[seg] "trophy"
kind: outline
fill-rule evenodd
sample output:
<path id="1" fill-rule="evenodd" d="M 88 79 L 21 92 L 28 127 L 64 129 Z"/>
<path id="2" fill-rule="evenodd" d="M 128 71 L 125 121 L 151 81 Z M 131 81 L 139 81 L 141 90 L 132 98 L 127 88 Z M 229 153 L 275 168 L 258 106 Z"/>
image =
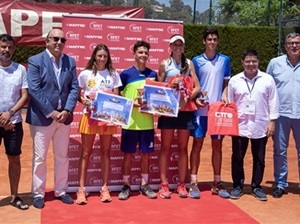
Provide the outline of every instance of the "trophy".
<path id="1" fill-rule="evenodd" d="M 209 99 L 207 93 L 207 91 L 201 91 L 200 93 L 200 97 L 196 100 L 199 100 L 199 102 L 201 105 L 201 107 L 207 106 L 209 103 Z"/>
<path id="2" fill-rule="evenodd" d="M 142 106 L 146 104 L 146 101 L 145 92 L 144 88 L 139 88 L 138 90 L 137 88 L 138 94 L 137 100 L 139 105 Z"/>
<path id="3" fill-rule="evenodd" d="M 86 98 L 90 100 L 89 110 L 93 111 L 95 109 L 96 103 L 95 99 L 97 92 L 95 91 L 91 91 L 87 96 L 86 94 Z"/>

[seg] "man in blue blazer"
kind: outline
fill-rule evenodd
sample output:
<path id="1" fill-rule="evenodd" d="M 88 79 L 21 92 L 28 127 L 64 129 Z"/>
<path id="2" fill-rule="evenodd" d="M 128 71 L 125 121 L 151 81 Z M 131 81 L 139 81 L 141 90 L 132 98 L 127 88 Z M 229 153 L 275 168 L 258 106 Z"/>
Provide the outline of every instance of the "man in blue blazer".
<path id="1" fill-rule="evenodd" d="M 44 208 L 44 204 L 47 170 L 46 161 L 49 145 L 52 139 L 55 164 L 54 171 L 54 193 L 56 198 L 67 204 L 73 204 L 73 199 L 66 193 L 68 186 L 68 167 L 69 163 L 68 156 L 68 150 L 70 130 L 70 124 L 73 119 L 73 111 L 76 105 L 79 90 L 76 72 L 75 60 L 67 55 L 63 54 L 63 51 L 66 40 L 64 32 L 59 29 L 52 29 L 48 34 L 46 38 L 46 50 L 28 59 L 28 86 L 30 98 L 27 111 L 26 122 L 30 124 L 30 130 L 33 142 L 33 173 L 32 184 L 33 206 L 37 208 Z"/>

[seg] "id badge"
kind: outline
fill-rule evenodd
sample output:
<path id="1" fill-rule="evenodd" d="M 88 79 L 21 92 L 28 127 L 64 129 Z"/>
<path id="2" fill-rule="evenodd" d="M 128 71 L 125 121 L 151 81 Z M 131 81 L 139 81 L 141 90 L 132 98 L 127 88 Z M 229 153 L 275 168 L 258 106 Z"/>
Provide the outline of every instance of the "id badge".
<path id="1" fill-rule="evenodd" d="M 247 99 L 245 103 L 246 103 L 245 112 L 245 114 L 250 115 L 255 115 L 255 100 Z"/>

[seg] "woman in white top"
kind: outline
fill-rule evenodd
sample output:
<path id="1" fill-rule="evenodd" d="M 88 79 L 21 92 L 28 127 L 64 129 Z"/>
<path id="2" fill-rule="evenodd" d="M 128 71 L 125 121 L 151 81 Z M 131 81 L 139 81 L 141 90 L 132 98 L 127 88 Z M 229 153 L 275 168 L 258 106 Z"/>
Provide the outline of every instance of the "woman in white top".
<path id="1" fill-rule="evenodd" d="M 76 203 L 81 205 L 87 203 L 85 186 L 86 170 L 88 162 L 93 146 L 96 134 L 100 135 L 101 165 L 103 184 L 102 189 L 100 192 L 101 202 L 109 202 L 112 200 L 107 185 L 110 167 L 110 152 L 112 136 L 113 134 L 117 133 L 117 127 L 106 123 L 100 122 L 102 123 L 90 119 L 91 111 L 90 111 L 92 99 L 95 97 L 95 93 L 103 91 L 113 93 L 117 95 L 119 94 L 118 88 L 122 85 L 119 75 L 112 66 L 112 62 L 109 50 L 107 46 L 103 44 L 98 44 L 93 51 L 92 55 L 85 68 L 80 74 L 78 78 L 80 90 L 80 95 L 78 99 L 84 106 L 83 115 L 80 121 L 78 132 L 81 133 L 82 145 L 82 151 L 79 166 L 79 184 L 80 186 L 77 193 Z"/>

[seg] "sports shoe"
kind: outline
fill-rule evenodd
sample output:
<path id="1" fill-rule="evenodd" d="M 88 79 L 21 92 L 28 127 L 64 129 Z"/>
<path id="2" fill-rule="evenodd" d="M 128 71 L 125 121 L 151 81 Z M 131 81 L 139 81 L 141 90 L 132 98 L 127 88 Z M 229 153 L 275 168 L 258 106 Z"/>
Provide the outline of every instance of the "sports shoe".
<path id="1" fill-rule="evenodd" d="M 140 193 L 151 199 L 156 199 L 157 197 L 157 195 L 151 188 L 148 184 L 143 184 L 145 185 L 141 185 L 140 189 Z"/>
<path id="2" fill-rule="evenodd" d="M 258 199 L 258 200 L 263 201 L 267 201 L 267 199 L 266 195 L 261 188 L 254 188 L 252 191 L 252 195 Z"/>
<path id="3" fill-rule="evenodd" d="M 273 192 L 272 195 L 274 198 L 280 198 L 284 195 L 282 194 L 286 194 L 285 190 L 281 188 L 277 187 L 276 187 Z M 300 185 L 299 186 L 300 188 Z"/>
<path id="4" fill-rule="evenodd" d="M 83 205 L 87 204 L 86 193 L 85 188 L 79 188 L 76 194 L 77 198 L 76 199 L 76 203 L 79 205 Z"/>
<path id="5" fill-rule="evenodd" d="M 112 199 L 110 195 L 110 193 L 108 187 L 104 187 L 100 192 L 101 203 L 102 202 L 107 203 L 112 201 Z"/>
<path id="6" fill-rule="evenodd" d="M 189 197 L 195 199 L 199 199 L 201 195 L 200 191 L 198 187 L 198 184 L 196 183 L 192 183 L 190 184 L 189 193 Z"/>
<path id="7" fill-rule="evenodd" d="M 170 199 L 171 197 L 171 191 L 170 193 L 168 183 L 161 183 L 159 191 L 159 196 L 164 199 Z"/>
<path id="8" fill-rule="evenodd" d="M 129 185 L 124 185 L 121 191 L 118 196 L 119 200 L 127 200 L 130 196 L 130 192 L 131 190 Z"/>
<path id="9" fill-rule="evenodd" d="M 178 183 L 176 190 L 176 193 L 178 193 L 180 198 L 186 198 L 188 197 L 188 193 L 187 191 L 184 183 Z"/>
<path id="10" fill-rule="evenodd" d="M 211 187 L 211 192 L 214 194 L 218 194 L 220 197 L 225 198 L 229 198 L 230 196 L 222 182 L 220 181 L 221 182 L 214 183 L 212 189 Z"/>
<path id="11" fill-rule="evenodd" d="M 241 187 L 239 186 L 235 188 L 231 191 L 230 196 L 231 199 L 238 199 L 243 195 L 243 191 Z"/>

